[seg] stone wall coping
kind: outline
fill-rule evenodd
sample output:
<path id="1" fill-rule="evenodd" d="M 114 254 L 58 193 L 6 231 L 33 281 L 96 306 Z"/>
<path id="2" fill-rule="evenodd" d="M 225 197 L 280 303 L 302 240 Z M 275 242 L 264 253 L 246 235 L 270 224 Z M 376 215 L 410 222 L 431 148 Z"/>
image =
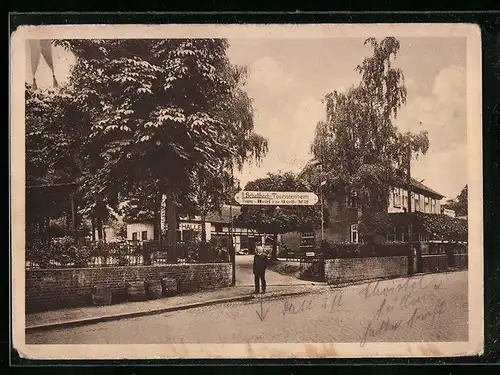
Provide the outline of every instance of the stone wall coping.
<path id="1" fill-rule="evenodd" d="M 406 258 L 409 256 L 405 255 L 395 255 L 393 256 L 388 256 L 368 257 L 359 257 L 339 258 L 329 258 L 324 259 L 325 261 L 342 260 L 360 260 L 375 259 L 394 258 Z"/>
<path id="2" fill-rule="evenodd" d="M 215 262 L 213 263 L 175 263 L 159 265 L 143 265 L 121 266 L 107 266 L 85 267 L 79 267 L 57 268 L 38 268 L 26 269 L 26 272 L 55 271 L 66 271 L 87 270 L 110 269 L 138 268 L 139 269 L 153 268 L 172 267 L 208 266 L 221 264 L 224 265 L 231 265 L 231 262 Z"/>

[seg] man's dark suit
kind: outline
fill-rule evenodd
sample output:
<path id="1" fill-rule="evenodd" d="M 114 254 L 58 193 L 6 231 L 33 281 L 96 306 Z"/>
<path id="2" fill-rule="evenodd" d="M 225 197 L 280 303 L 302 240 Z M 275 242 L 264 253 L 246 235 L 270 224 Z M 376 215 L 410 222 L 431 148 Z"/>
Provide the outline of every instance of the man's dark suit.
<path id="1" fill-rule="evenodd" d="M 266 255 L 262 255 L 256 254 L 254 257 L 253 265 L 253 269 L 255 284 L 255 292 L 258 293 L 260 292 L 260 285 L 262 285 L 262 292 L 266 292 L 266 286 L 265 273 L 268 263 L 268 259 Z"/>

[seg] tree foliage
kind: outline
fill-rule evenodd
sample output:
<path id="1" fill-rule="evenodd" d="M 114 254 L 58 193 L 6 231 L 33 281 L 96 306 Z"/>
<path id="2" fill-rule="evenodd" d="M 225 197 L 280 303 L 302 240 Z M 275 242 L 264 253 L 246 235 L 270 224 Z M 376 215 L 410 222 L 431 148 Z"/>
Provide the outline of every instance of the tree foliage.
<path id="1" fill-rule="evenodd" d="M 409 215 L 405 213 L 393 213 L 389 215 L 392 228 L 397 227 L 404 228 L 408 226 L 409 220 L 411 220 L 413 232 L 422 234 L 430 240 L 441 240 L 464 241 L 468 241 L 468 221 L 460 218 L 454 218 L 441 214 L 434 214 L 418 212 L 413 212 Z"/>
<path id="2" fill-rule="evenodd" d="M 47 91 L 33 90 L 29 84 L 25 86 L 26 139 L 27 185 L 50 184 L 78 181 L 88 170 L 91 161 L 89 155 L 85 122 L 81 112 L 65 89 L 56 92 L 48 90 Z"/>
<path id="3" fill-rule="evenodd" d="M 443 207 L 448 208 L 454 210 L 457 216 L 467 216 L 468 212 L 468 186 L 466 185 L 461 191 L 459 195 L 454 199 L 452 200 L 448 200 L 444 206 L 443 204 Z"/>
<path id="4" fill-rule="evenodd" d="M 96 115 L 91 117 L 89 137 L 93 138 L 93 143 L 100 145 L 100 155 L 104 164 L 88 183 L 88 193 L 93 196 L 98 195 L 107 190 L 128 189 L 133 187 L 137 181 L 148 179 L 154 182 L 155 193 L 162 193 L 168 188 L 180 191 L 189 187 L 192 172 L 203 170 L 207 174 L 217 174 L 220 160 L 241 161 L 243 151 L 259 154 L 265 147 L 265 141 L 251 143 L 257 138 L 253 132 L 252 115 L 239 99 L 243 94 L 240 87 L 245 72 L 231 64 L 226 54 L 227 41 L 220 39 L 197 39 L 191 40 L 170 39 L 166 40 L 74 40 L 57 42 L 74 52 L 76 59 L 71 81 L 75 101 L 88 111 L 94 110 Z M 250 144 L 256 147 L 250 151 L 242 145 Z"/>
<path id="5" fill-rule="evenodd" d="M 258 230 L 263 233 L 284 233 L 296 231 L 309 231 L 321 226 L 321 213 L 319 205 L 314 206 L 243 206 L 238 221 Z M 246 185 L 245 190 L 250 191 L 283 191 L 306 192 L 311 190 L 307 184 L 292 173 L 289 172 L 284 174 L 277 174 L 269 173 L 267 177 L 251 181 Z"/>
<path id="6" fill-rule="evenodd" d="M 267 151 L 267 140 L 254 132 L 252 104 L 244 89 L 246 73 L 244 68 L 231 64 L 227 55 L 228 42 L 224 39 L 74 40 L 54 41 L 76 55 L 76 62 L 72 69 L 68 85 L 56 94 L 44 96 L 27 88 L 27 94 L 39 99 L 33 107 L 27 98 L 27 121 L 34 129 L 30 131 L 28 169 L 33 173 L 38 170 L 41 177 L 51 171 L 60 171 L 63 159 L 71 170 L 67 175 L 68 180 L 79 180 L 85 212 L 95 212 L 96 200 L 114 208 L 118 203 L 118 195 L 124 200 L 132 200 L 133 205 L 124 208 L 129 219 L 134 213 L 156 216 L 163 194 L 167 194 L 170 203 L 179 208 L 173 215 L 188 209 L 194 190 L 203 182 L 208 202 L 218 202 L 219 185 L 213 183 L 222 173 L 226 175 L 234 168 L 241 168 L 249 159 L 261 159 Z M 53 138 L 57 149 L 47 155 L 46 151 Z M 134 204 L 140 204 L 141 208 L 135 209 Z"/>
<path id="7" fill-rule="evenodd" d="M 89 169 L 89 160 L 82 151 L 86 148 L 85 126 L 77 120 L 80 116 L 76 115 L 78 111 L 64 90 L 59 91 L 47 90 L 33 90 L 32 85 L 25 85 L 25 118 L 26 130 L 25 134 L 26 156 L 26 202 L 27 236 L 38 235 L 50 237 L 50 233 L 46 233 L 50 227 L 49 218 L 58 218 L 69 214 L 71 209 L 70 196 L 77 193 L 77 184 Z"/>
<path id="8" fill-rule="evenodd" d="M 325 96 L 326 110 L 326 121 L 318 123 L 311 149 L 316 159 L 322 163 L 324 173 L 320 178 L 325 179 L 331 192 L 339 195 L 356 193 L 357 197 L 363 208 L 378 211 L 386 210 L 391 186 L 401 186 L 405 181 L 408 153 L 410 149 L 413 154 L 426 153 L 429 145 L 427 133 L 413 134 L 409 133 L 401 134 L 392 123 L 399 111 L 406 103 L 406 91 L 403 72 L 399 69 L 392 67 L 392 60 L 396 58 L 400 48 L 399 42 L 394 37 L 388 37 L 379 42 L 372 38 L 365 41 L 373 48 L 373 55 L 364 59 L 361 65 L 357 66 L 356 70 L 361 76 L 360 85 L 351 87 L 343 93 L 335 91 Z"/>

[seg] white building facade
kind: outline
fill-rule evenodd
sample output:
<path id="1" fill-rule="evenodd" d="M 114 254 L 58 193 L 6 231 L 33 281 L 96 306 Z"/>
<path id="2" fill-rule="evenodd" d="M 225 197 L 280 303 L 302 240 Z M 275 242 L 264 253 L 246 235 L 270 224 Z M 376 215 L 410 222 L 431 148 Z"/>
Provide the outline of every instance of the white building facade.
<path id="1" fill-rule="evenodd" d="M 131 223 L 127 224 L 127 241 L 146 241 L 154 239 L 154 226 L 153 222 L 138 222 L 136 223 Z"/>
<path id="2" fill-rule="evenodd" d="M 419 212 L 435 214 L 441 214 L 441 202 L 442 196 L 440 195 L 430 193 L 423 191 L 418 192 L 412 192 L 410 196 L 411 208 L 411 212 Z M 388 213 L 393 213 L 408 212 L 408 190 L 401 188 L 393 188 L 389 200 L 388 209 Z"/>

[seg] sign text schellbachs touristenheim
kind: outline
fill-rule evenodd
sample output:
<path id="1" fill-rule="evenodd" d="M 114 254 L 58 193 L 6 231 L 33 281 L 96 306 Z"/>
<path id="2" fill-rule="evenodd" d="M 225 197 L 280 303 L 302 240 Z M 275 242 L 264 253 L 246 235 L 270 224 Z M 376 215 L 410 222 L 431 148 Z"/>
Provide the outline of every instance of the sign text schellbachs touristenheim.
<path id="1" fill-rule="evenodd" d="M 278 192 L 256 191 L 241 191 L 235 195 L 235 199 L 239 204 L 246 205 L 315 205 L 318 201 L 318 196 L 311 192 Z"/>

